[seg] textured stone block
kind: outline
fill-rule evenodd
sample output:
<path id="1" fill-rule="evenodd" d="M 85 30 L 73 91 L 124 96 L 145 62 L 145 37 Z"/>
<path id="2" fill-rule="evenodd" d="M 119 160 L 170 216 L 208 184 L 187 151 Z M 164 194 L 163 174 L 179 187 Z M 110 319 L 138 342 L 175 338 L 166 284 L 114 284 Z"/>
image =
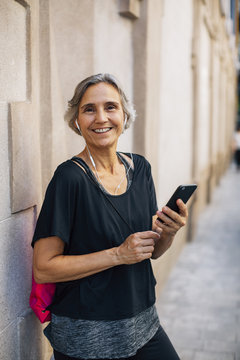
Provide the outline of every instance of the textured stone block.
<path id="1" fill-rule="evenodd" d="M 22 101 L 26 99 L 26 63 L 27 59 L 26 52 L 26 9 L 17 1 L 1 0 L 1 4 L 0 9 L 1 13 L 0 30 L 0 51 L 1 55 L 0 60 L 0 66 L 1 70 L 0 75 L 0 81 L 1 85 L 0 90 L 0 99 L 6 101 Z"/>
<path id="2" fill-rule="evenodd" d="M 12 198 L 12 212 L 14 213 L 28 208 L 35 205 L 37 203 L 38 189 L 40 189 L 41 179 L 38 170 L 39 169 L 38 162 L 40 161 L 38 149 L 37 134 L 38 129 L 33 117 L 34 112 L 31 103 L 20 102 L 11 104 L 11 140 L 12 162 L 11 176 Z"/>
<path id="3" fill-rule="evenodd" d="M 32 265 L 32 250 L 30 244 L 33 232 L 35 217 L 33 209 L 29 209 L 29 210 L 19 213 L 0 223 L 1 242 L 0 265 L 0 306 L 1 310 L 0 315 L 0 331 L 6 328 L 20 316 L 29 309 L 28 301 L 30 292 Z"/>

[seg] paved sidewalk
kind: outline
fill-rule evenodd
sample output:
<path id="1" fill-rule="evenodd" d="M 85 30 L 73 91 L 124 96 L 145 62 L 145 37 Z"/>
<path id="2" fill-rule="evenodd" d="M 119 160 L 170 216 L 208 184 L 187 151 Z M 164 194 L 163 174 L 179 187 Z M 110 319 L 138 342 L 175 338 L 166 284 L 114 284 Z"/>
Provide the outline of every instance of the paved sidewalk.
<path id="1" fill-rule="evenodd" d="M 178 352 L 181 360 L 240 360 L 240 172 L 237 173 L 233 164 L 221 181 L 220 185 L 215 190 L 211 204 L 206 207 L 200 217 L 197 233 L 193 241 L 185 246 L 174 268 L 157 304 L 158 311 L 162 325 Z"/>

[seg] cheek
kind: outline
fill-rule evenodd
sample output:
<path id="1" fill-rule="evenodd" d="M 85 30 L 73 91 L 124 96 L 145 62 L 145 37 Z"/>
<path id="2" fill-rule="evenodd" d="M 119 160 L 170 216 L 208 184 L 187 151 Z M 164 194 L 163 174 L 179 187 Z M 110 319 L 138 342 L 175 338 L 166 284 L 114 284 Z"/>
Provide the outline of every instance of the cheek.
<path id="1" fill-rule="evenodd" d="M 124 123 L 123 119 L 119 119 L 121 120 L 118 120 L 117 125 L 117 130 L 120 135 L 123 131 L 124 127 Z"/>
<path id="2" fill-rule="evenodd" d="M 81 128 L 82 129 L 87 128 L 90 124 L 91 126 L 91 120 L 89 116 L 87 117 L 85 117 L 81 115 L 81 116 L 78 117 L 78 121 Z"/>
<path id="3" fill-rule="evenodd" d="M 117 115 L 114 120 L 117 125 L 122 128 L 124 125 L 124 117 L 121 115 Z"/>

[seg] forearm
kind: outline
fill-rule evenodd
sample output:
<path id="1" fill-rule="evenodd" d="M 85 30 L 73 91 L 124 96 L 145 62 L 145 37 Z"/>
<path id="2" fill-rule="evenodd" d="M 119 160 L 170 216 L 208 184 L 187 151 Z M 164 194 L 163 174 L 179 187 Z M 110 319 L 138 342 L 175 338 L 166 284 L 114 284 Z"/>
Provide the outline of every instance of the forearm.
<path id="1" fill-rule="evenodd" d="M 36 282 L 40 283 L 44 283 L 51 282 L 49 283 L 62 282 L 76 280 L 83 278 L 108 269 L 114 266 L 122 264 L 117 254 L 116 248 L 113 248 L 90 254 L 82 255 L 57 255 L 51 258 L 47 261 L 42 264 L 34 260 L 34 277 Z"/>
<path id="2" fill-rule="evenodd" d="M 34 276 L 36 283 L 51 283 L 77 280 L 111 268 L 118 265 L 129 264 L 133 264 L 144 260 L 150 258 L 154 249 L 154 242 L 159 239 L 159 235 L 152 231 L 133 233 L 119 246 L 97 252 L 84 255 L 63 255 L 65 243 L 57 236 L 39 239 L 34 246 L 33 262 Z"/>
<path id="3" fill-rule="evenodd" d="M 163 255 L 170 247 L 171 246 L 174 239 L 174 236 L 168 234 L 164 234 L 164 231 L 161 235 L 160 239 L 155 243 L 154 250 L 151 258 L 155 260 L 156 259 Z"/>

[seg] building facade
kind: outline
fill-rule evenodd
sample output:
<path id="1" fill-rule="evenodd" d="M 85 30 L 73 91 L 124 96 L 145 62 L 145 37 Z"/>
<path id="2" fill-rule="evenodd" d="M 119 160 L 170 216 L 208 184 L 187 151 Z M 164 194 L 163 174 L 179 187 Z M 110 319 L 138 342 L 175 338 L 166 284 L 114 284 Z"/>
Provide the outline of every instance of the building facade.
<path id="1" fill-rule="evenodd" d="M 157 295 L 161 289 L 185 242 L 192 239 L 199 214 L 210 200 L 213 191 L 227 167 L 231 158 L 231 140 L 236 111 L 237 27 L 237 1 L 200 0 L 97 0 L 1 0 L 0 5 L 0 69 L 1 86 L 0 91 L 0 147 L 0 196 L 1 200 L 0 215 L 1 252 L 0 257 L 0 302 L 2 311 L 0 321 L 0 359 L 43 360 L 51 358 L 51 350 L 42 334 L 42 327 L 29 309 L 28 301 L 31 285 L 32 250 L 30 245 L 36 221 L 47 185 L 57 165 L 80 151 L 84 145 L 83 140 L 69 129 L 63 119 L 64 111 L 77 83 L 93 73 L 106 72 L 116 75 L 137 109 L 137 119 L 133 126 L 120 137 L 119 150 L 140 153 L 150 161 L 155 182 L 159 207 L 163 206 L 177 186 L 182 183 L 196 182 L 199 186 L 196 196 L 189 205 L 189 225 L 180 231 L 171 249 L 160 259 L 153 262 L 155 274 L 158 281 Z"/>

